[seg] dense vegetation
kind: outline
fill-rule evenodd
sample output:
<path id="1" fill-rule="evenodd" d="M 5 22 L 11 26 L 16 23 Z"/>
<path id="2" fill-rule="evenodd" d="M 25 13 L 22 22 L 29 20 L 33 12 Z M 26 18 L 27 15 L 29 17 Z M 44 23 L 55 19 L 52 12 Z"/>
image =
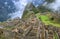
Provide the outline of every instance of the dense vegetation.
<path id="1" fill-rule="evenodd" d="M 51 3 L 55 1 L 56 0 L 45 0 L 46 2 Z"/>

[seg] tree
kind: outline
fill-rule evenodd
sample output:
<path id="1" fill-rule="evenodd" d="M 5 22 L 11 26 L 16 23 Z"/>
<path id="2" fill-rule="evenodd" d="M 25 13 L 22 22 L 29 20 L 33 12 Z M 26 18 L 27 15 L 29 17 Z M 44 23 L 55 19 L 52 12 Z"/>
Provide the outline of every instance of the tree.
<path id="1" fill-rule="evenodd" d="M 39 11 L 42 13 L 47 12 L 51 12 L 51 9 L 47 8 L 46 7 L 41 5 L 42 6 L 38 6 Z"/>
<path id="2" fill-rule="evenodd" d="M 55 1 L 56 0 L 45 0 L 46 2 L 51 3 Z"/>

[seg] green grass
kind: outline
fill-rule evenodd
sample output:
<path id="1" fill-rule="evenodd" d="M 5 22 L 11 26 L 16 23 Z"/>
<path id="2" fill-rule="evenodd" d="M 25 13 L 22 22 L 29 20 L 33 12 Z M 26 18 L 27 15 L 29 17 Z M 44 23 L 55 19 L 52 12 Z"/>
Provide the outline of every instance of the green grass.
<path id="1" fill-rule="evenodd" d="M 55 23 L 50 20 L 49 21 L 49 17 L 45 15 L 36 15 L 38 19 L 39 18 L 45 25 L 52 25 L 58 27 L 60 27 L 60 24 L 59 23 Z"/>
<path id="2" fill-rule="evenodd" d="M 55 31 L 54 36 L 54 38 L 52 39 L 59 39 L 58 35 Z"/>

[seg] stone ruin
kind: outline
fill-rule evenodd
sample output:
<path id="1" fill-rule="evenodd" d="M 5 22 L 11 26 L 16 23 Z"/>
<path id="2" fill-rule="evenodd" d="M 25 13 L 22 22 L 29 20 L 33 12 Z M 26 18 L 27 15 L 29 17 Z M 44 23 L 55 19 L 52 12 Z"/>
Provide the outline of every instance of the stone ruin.
<path id="1" fill-rule="evenodd" d="M 33 13 L 30 14 L 29 18 L 28 16 L 27 17 L 23 19 L 23 18 L 22 19 L 14 19 L 14 22 L 13 23 L 12 22 L 9 24 L 8 22 L 5 22 L 8 23 L 8 25 L 13 27 L 12 25 L 14 25 L 14 28 L 11 29 L 11 30 L 7 29 L 4 28 L 4 29 L 0 29 L 0 37 L 4 37 L 0 39 L 54 39 L 54 33 L 56 33 L 58 37 L 58 39 L 60 39 L 60 28 L 53 27 L 52 25 L 44 25 L 41 20 L 40 20 L 35 16 L 35 14 Z M 15 24 L 15 21 L 17 21 L 17 23 Z M 12 25 L 10 25 L 12 23 Z M 24 19 L 26 19 L 24 20 Z M 29 14 L 28 14 L 29 15 Z M 18 20 L 18 21 L 17 21 Z M 14 23 L 14 24 L 13 24 Z"/>

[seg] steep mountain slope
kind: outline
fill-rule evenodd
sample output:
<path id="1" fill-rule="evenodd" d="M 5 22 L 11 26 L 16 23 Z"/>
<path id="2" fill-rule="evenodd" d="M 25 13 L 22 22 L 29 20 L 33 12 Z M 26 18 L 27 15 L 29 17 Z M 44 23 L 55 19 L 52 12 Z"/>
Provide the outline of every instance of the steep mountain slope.
<path id="1" fill-rule="evenodd" d="M 0 23 L 0 27 L 2 26 L 4 27 L 0 28 L 0 37 L 2 39 L 53 39 L 55 36 L 54 35 L 56 32 L 59 39 L 60 39 L 59 36 L 60 38 L 60 28 L 56 27 L 54 27 L 51 25 L 45 25 L 40 21 L 42 20 L 37 19 L 36 15 L 35 14 L 30 12 L 31 13 L 27 13 L 26 17 L 27 15 L 27 17 L 23 19 L 19 19 L 19 18 L 12 20 Z"/>

